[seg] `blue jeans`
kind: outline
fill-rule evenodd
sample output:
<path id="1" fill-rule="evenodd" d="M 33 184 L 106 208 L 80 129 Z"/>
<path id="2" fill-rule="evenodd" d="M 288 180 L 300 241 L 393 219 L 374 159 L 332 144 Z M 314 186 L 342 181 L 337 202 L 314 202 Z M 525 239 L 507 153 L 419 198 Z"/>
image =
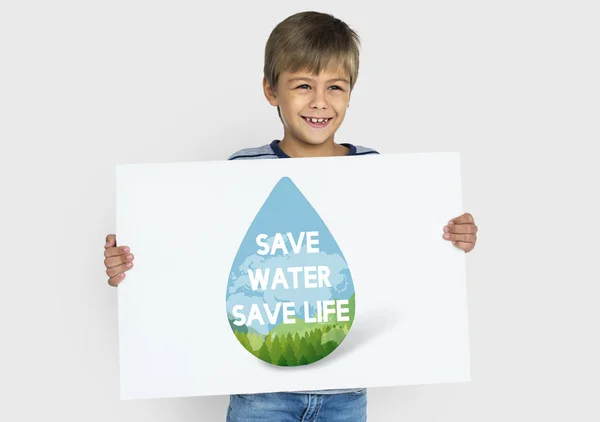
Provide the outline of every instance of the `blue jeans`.
<path id="1" fill-rule="evenodd" d="M 334 394 L 311 394 L 289 393 L 284 392 L 275 393 L 231 395 L 228 409 L 226 422 L 365 422 L 367 418 L 367 391 L 364 389 L 357 392 Z"/>

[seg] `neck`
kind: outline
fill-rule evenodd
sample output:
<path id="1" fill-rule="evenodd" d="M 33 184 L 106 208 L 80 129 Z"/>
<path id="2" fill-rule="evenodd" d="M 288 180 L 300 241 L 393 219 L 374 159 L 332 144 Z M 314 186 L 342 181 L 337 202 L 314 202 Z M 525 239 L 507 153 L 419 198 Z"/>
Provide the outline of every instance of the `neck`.
<path id="1" fill-rule="evenodd" d="M 349 149 L 342 145 L 336 144 L 333 139 L 329 140 L 322 144 L 317 145 L 313 145 L 284 136 L 284 138 L 279 142 L 279 146 L 283 152 L 292 158 L 299 157 L 313 157 L 336 156 L 343 156 L 349 154 Z"/>

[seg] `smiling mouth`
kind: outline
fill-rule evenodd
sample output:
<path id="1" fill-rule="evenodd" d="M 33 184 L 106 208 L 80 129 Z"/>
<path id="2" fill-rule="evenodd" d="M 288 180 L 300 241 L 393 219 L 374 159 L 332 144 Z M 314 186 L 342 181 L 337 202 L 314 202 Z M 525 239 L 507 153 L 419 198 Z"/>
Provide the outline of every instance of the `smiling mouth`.
<path id="1" fill-rule="evenodd" d="M 316 128 L 322 128 L 326 127 L 333 118 L 311 118 L 303 116 L 302 116 L 305 121 L 309 124 L 309 126 Z"/>

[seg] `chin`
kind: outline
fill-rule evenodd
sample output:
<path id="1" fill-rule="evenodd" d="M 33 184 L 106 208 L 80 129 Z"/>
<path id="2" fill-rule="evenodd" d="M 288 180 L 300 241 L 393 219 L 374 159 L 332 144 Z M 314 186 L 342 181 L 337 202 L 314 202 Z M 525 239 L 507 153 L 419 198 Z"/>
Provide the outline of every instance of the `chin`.
<path id="1" fill-rule="evenodd" d="M 307 144 L 315 146 L 321 145 L 327 143 L 328 139 L 313 139 L 301 138 L 301 141 Z"/>

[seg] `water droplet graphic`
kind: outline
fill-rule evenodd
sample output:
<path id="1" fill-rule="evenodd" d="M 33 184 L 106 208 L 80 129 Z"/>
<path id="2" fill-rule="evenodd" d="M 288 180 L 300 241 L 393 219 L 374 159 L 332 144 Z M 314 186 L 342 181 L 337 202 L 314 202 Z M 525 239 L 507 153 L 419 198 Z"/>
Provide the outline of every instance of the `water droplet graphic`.
<path id="1" fill-rule="evenodd" d="M 226 300 L 227 318 L 234 334 L 243 347 L 259 359 L 278 366 L 296 366 L 310 364 L 323 359 L 339 346 L 352 326 L 355 313 L 355 295 L 353 281 L 346 261 L 337 243 L 324 222 L 306 198 L 289 177 L 283 177 L 275 186 L 258 212 L 242 241 L 232 265 L 227 285 Z"/>

